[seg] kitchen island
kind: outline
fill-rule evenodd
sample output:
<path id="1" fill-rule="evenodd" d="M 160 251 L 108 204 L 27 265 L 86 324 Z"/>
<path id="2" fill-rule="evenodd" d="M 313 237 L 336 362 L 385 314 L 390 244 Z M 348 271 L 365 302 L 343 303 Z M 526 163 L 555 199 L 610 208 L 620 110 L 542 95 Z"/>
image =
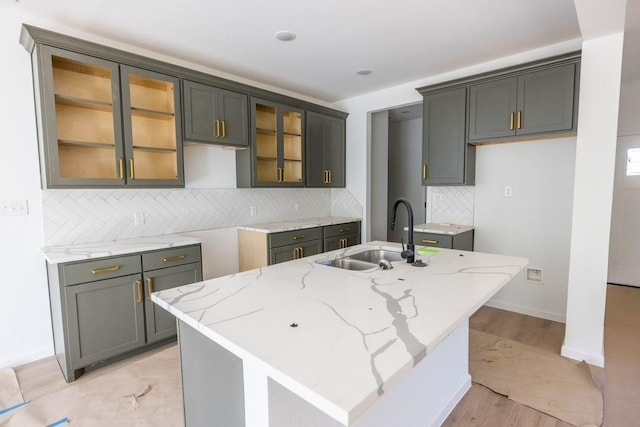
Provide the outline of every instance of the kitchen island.
<path id="1" fill-rule="evenodd" d="M 417 426 L 440 425 L 470 387 L 468 368 L 468 318 L 522 270 L 528 261 L 524 258 L 444 249 L 418 248 L 417 258 L 427 263 L 427 267 L 414 267 L 402 261 L 392 262 L 393 268 L 352 271 L 325 265 L 321 262 L 376 248 L 399 251 L 399 244 L 373 242 L 156 293 L 151 298 L 178 318 L 186 423 L 188 427 L 206 425 L 261 427 L 316 426 Z"/>

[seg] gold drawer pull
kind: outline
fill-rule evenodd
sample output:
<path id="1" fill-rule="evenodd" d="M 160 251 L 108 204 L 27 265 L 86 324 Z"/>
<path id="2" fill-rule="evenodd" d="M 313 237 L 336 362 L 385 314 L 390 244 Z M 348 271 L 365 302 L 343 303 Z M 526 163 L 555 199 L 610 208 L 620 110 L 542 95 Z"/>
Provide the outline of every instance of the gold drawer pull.
<path id="1" fill-rule="evenodd" d="M 300 256 L 301 258 L 305 256 L 304 253 L 304 249 L 302 246 L 300 249 L 300 254 L 301 254 Z"/>
<path id="2" fill-rule="evenodd" d="M 305 237 L 305 235 L 302 235 L 298 236 L 294 236 L 293 235 L 292 240 L 297 240 L 304 239 Z"/>
<path id="3" fill-rule="evenodd" d="M 341 233 L 345 232 L 349 232 L 351 230 L 348 228 L 343 228 L 345 229 L 340 229 L 339 232 Z"/>
<path id="4" fill-rule="evenodd" d="M 120 180 L 124 180 L 125 178 L 125 173 L 124 168 L 125 170 L 125 163 L 123 158 L 119 159 L 119 178 Z"/>
<path id="5" fill-rule="evenodd" d="M 153 293 L 154 292 L 153 287 L 153 279 L 151 278 L 147 278 L 146 280 L 147 282 L 148 298 L 150 301 L 151 297 L 151 293 Z"/>
<path id="6" fill-rule="evenodd" d="M 422 174 L 423 176 L 423 180 L 427 180 L 428 178 L 428 168 L 426 164 L 423 164 L 423 170 Z"/>
<path id="7" fill-rule="evenodd" d="M 510 130 L 514 130 L 514 126 L 515 114 L 516 113 L 512 112 L 510 114 Z"/>
<path id="8" fill-rule="evenodd" d="M 221 121 L 222 127 L 222 139 L 226 139 L 226 123 L 223 119 L 223 121 Z"/>
<path id="9" fill-rule="evenodd" d="M 110 267 L 101 269 L 92 270 L 92 274 L 96 275 L 98 274 L 102 274 L 115 272 L 120 270 L 121 266 L 112 266 L 114 267 Z"/>
<path id="10" fill-rule="evenodd" d="M 143 301 L 143 285 L 141 280 L 136 280 L 137 290 L 137 301 L 138 303 L 142 303 Z"/>
<path id="11" fill-rule="evenodd" d="M 429 244 L 433 244 L 435 245 L 439 243 L 439 241 L 437 240 L 430 240 L 426 239 L 421 241 L 423 242 L 421 243 Z"/>
<path id="12" fill-rule="evenodd" d="M 129 159 L 130 171 L 130 177 L 131 179 L 135 179 L 135 172 L 134 165 L 134 161 L 133 159 Z"/>
<path id="13" fill-rule="evenodd" d="M 523 121 L 523 115 L 522 111 L 518 111 L 517 120 L 517 129 L 522 129 Z"/>
<path id="14" fill-rule="evenodd" d="M 175 262 L 183 260 L 186 258 L 186 255 L 182 255 L 174 257 L 163 258 L 163 262 L 167 263 L 170 262 Z"/>
<path id="15" fill-rule="evenodd" d="M 220 128 L 220 120 L 215 120 L 216 126 L 216 138 L 220 138 L 221 133 Z"/>

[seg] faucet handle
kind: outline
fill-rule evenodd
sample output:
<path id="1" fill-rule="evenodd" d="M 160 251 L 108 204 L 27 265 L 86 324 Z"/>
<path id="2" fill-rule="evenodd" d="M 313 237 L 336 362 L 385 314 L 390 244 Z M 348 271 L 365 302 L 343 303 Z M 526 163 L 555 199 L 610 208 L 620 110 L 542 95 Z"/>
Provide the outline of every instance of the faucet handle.
<path id="1" fill-rule="evenodd" d="M 409 249 L 408 249 L 401 251 L 401 257 L 404 259 L 406 259 L 415 255 L 413 250 Z"/>

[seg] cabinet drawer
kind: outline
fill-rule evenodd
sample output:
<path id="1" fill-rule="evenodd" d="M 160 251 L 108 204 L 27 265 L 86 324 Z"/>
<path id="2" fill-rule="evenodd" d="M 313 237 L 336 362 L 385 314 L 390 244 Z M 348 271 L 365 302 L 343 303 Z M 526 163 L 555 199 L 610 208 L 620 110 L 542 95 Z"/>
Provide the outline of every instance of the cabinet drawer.
<path id="1" fill-rule="evenodd" d="M 270 256 L 269 265 L 275 264 L 318 254 L 322 252 L 322 240 L 316 240 L 312 241 L 309 241 L 302 243 L 284 246 L 273 249 L 270 250 Z"/>
<path id="2" fill-rule="evenodd" d="M 76 262 L 61 265 L 63 286 L 67 286 L 76 284 L 117 277 L 142 272 L 140 255 L 127 255 L 129 256 L 98 259 L 97 260 Z"/>
<path id="3" fill-rule="evenodd" d="M 360 222 L 351 222 L 349 223 L 345 223 L 328 226 L 325 226 L 323 230 L 325 239 L 327 238 L 345 235 L 347 234 L 358 233 L 360 232 Z"/>
<path id="4" fill-rule="evenodd" d="M 191 246 L 182 246 L 169 249 L 165 249 L 152 252 L 142 253 L 142 264 L 145 271 L 155 270 L 156 269 L 192 263 L 201 261 L 201 256 L 200 245 L 195 245 Z"/>
<path id="5" fill-rule="evenodd" d="M 360 233 L 352 233 L 346 235 L 327 238 L 324 239 L 324 252 L 332 251 L 333 250 L 342 249 L 359 244 L 360 244 Z"/>
<path id="6" fill-rule="evenodd" d="M 299 244 L 311 240 L 322 239 L 322 227 L 315 227 L 313 228 L 309 228 L 290 231 L 269 234 L 269 247 L 271 248 L 294 244 Z"/>
<path id="7" fill-rule="evenodd" d="M 445 234 L 429 233 L 416 232 L 414 235 L 414 242 L 416 245 L 437 247 L 446 248 L 453 248 L 453 236 Z"/>

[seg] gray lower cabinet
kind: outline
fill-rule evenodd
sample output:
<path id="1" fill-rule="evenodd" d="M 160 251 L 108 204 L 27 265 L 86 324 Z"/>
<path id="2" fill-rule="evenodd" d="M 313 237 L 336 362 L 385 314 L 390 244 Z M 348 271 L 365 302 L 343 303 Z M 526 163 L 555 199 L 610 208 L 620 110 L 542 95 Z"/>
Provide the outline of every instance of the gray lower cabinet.
<path id="1" fill-rule="evenodd" d="M 417 245 L 435 247 L 472 251 L 473 249 L 474 230 L 469 230 L 455 235 L 435 233 L 419 232 L 414 232 L 414 243 Z"/>
<path id="2" fill-rule="evenodd" d="M 423 141 L 422 154 L 423 158 L 422 179 L 423 185 L 473 185 L 475 178 L 475 147 L 466 143 L 467 88 L 463 87 L 440 92 L 423 94 Z"/>
<path id="3" fill-rule="evenodd" d="M 347 223 L 328 226 L 323 227 L 323 235 L 324 243 L 323 241 L 324 252 L 326 252 L 338 249 L 342 249 L 359 244 L 361 243 L 360 230 L 360 222 L 350 222 L 352 223 Z"/>
<path id="4" fill-rule="evenodd" d="M 59 264 L 48 264 L 49 285 L 55 352 L 65 378 L 69 382 L 73 381 L 84 372 L 85 368 L 98 366 L 110 360 L 144 350 L 152 344 L 173 338 L 176 334 L 176 323 L 174 317 L 153 303 L 149 298 L 152 292 L 192 283 L 202 280 L 200 245 L 193 245 L 162 250 Z"/>
<path id="5" fill-rule="evenodd" d="M 306 187 L 345 187 L 345 164 L 346 160 L 345 129 L 345 120 L 313 112 L 306 111 Z"/>
<path id="6" fill-rule="evenodd" d="M 184 140 L 188 142 L 204 143 L 247 148 L 249 144 L 248 105 L 248 99 L 247 95 L 186 80 L 183 80 L 184 130 Z"/>
<path id="7" fill-rule="evenodd" d="M 528 136 L 572 131 L 576 129 L 577 94 L 576 85 L 576 76 L 578 65 L 573 63 L 521 74 L 516 76 L 470 85 L 469 126 L 469 142 L 491 142 L 495 140 L 519 136 Z"/>
<path id="8" fill-rule="evenodd" d="M 268 233 L 257 231 L 240 229 L 238 232 L 239 264 L 240 271 L 245 271 L 292 260 L 354 245 L 360 243 L 360 221 L 351 222 L 319 227 L 303 228 L 290 231 Z"/>

